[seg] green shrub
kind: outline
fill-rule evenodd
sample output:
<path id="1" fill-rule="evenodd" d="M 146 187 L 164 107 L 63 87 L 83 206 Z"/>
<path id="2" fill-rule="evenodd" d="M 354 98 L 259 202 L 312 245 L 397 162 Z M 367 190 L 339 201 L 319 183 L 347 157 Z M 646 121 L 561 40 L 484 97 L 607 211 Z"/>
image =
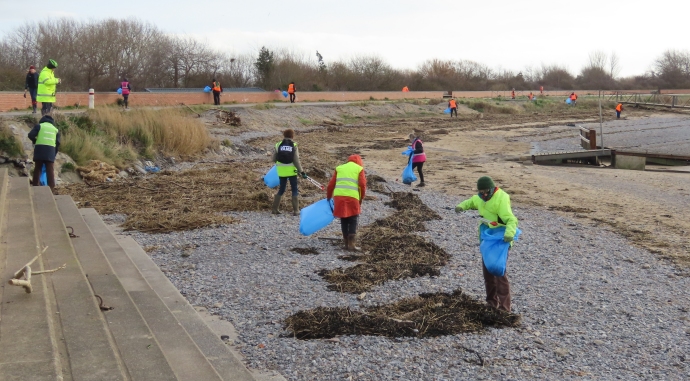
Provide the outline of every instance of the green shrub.
<path id="1" fill-rule="evenodd" d="M 221 143 L 222 146 L 228 147 L 232 147 L 233 145 L 233 143 L 228 139 L 224 139 Z"/>
<path id="2" fill-rule="evenodd" d="M 14 136 L 11 131 L 0 126 L 0 152 L 4 152 L 7 156 L 12 157 L 20 157 L 24 152 L 23 147 L 21 141 Z"/>
<path id="3" fill-rule="evenodd" d="M 65 162 L 61 167 L 61 173 L 70 172 L 74 172 L 76 169 L 75 165 L 73 163 L 69 162 Z"/>

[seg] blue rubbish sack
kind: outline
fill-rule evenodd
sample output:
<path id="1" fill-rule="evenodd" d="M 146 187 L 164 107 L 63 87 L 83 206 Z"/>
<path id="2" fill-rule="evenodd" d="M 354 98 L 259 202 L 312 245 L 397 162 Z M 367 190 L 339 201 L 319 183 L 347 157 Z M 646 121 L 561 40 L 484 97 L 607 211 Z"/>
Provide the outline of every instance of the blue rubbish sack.
<path id="1" fill-rule="evenodd" d="M 207 85 L 203 90 L 205 93 L 210 93 L 212 89 L 211 88 L 211 87 Z"/>
<path id="2" fill-rule="evenodd" d="M 490 228 L 482 224 L 480 227 L 480 250 L 484 264 L 488 271 L 495 276 L 504 276 L 505 274 L 508 257 L 508 251 L 511 243 L 502 241 L 505 233 L 506 226 L 494 228 Z M 521 229 L 517 229 L 513 241 L 516 242 L 521 233 Z"/>
<path id="3" fill-rule="evenodd" d="M 415 181 L 417 181 L 417 177 L 414 174 L 414 173 L 412 169 L 412 162 L 411 157 L 408 163 L 408 164 L 403 171 L 402 176 L 403 185 L 404 184 L 408 185 Z"/>
<path id="4" fill-rule="evenodd" d="M 122 95 L 122 90 L 123 89 L 119 88 L 118 87 L 117 94 Z"/>
<path id="5" fill-rule="evenodd" d="M 157 166 L 145 166 L 145 168 L 144 168 L 146 172 L 156 173 L 160 172 L 160 168 Z"/>
<path id="6" fill-rule="evenodd" d="M 411 146 L 407 146 L 409 147 L 404 151 L 402 153 L 403 156 L 410 156 L 414 151 Z"/>
<path id="7" fill-rule="evenodd" d="M 46 167 L 44 163 L 41 170 L 40 182 L 40 186 L 46 186 L 48 185 Z M 35 168 L 34 170 L 36 170 Z"/>
<path id="8" fill-rule="evenodd" d="M 286 91 L 282 91 L 282 93 L 283 97 L 287 98 L 288 96 L 288 92 Z"/>
<path id="9" fill-rule="evenodd" d="M 567 104 L 571 104 L 572 102 L 573 101 L 569 98 L 567 98 L 565 102 Z"/>
<path id="10" fill-rule="evenodd" d="M 300 225 L 299 230 L 302 235 L 308 236 L 322 229 L 330 224 L 334 219 L 333 213 L 334 203 L 332 198 L 330 201 L 327 199 L 323 199 L 300 210 Z"/>
<path id="11" fill-rule="evenodd" d="M 280 182 L 279 177 L 277 171 L 277 167 L 274 165 L 266 174 L 263 178 L 265 185 L 269 187 L 270 188 L 274 188 L 278 186 L 279 186 Z"/>
<path id="12" fill-rule="evenodd" d="M 451 113 L 451 108 L 449 107 L 443 111 L 444 113 L 449 114 Z"/>

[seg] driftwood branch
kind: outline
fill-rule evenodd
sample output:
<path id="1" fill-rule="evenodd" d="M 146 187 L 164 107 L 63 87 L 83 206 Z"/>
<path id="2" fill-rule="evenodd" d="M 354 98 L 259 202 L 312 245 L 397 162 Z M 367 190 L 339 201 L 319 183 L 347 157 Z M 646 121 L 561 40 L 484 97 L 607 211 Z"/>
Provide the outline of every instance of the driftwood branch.
<path id="1" fill-rule="evenodd" d="M 57 271 L 66 268 L 66 263 L 59 267 L 51 270 L 47 270 L 37 271 L 32 273 L 31 267 L 30 266 L 48 249 L 47 245 L 42 251 L 42 252 L 35 256 L 33 259 L 14 274 L 13 279 L 11 279 L 7 282 L 11 285 L 23 287 L 27 293 L 32 293 L 31 276 L 33 275 L 37 275 L 56 272 Z"/>

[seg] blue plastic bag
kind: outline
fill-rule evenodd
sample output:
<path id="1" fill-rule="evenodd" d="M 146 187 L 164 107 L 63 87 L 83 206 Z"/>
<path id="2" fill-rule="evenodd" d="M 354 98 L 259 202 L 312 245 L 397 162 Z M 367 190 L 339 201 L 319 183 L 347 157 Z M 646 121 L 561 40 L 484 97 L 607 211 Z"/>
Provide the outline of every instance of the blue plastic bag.
<path id="1" fill-rule="evenodd" d="M 282 91 L 282 95 L 286 98 L 288 97 L 288 92 L 286 91 Z"/>
<path id="2" fill-rule="evenodd" d="M 203 90 L 205 93 L 210 93 L 212 89 L 211 88 L 211 87 L 207 85 Z"/>
<path id="3" fill-rule="evenodd" d="M 449 107 L 443 111 L 444 113 L 449 114 L 451 113 L 451 108 Z"/>
<path id="4" fill-rule="evenodd" d="M 402 153 L 403 156 L 407 156 L 409 157 L 414 151 L 411 146 L 407 146 L 409 147 L 404 151 Z"/>
<path id="5" fill-rule="evenodd" d="M 44 163 L 41 170 L 40 182 L 40 186 L 46 186 L 48 185 L 46 167 Z"/>
<path id="6" fill-rule="evenodd" d="M 571 104 L 572 102 L 573 101 L 569 98 L 567 98 L 565 102 L 567 104 Z"/>
<path id="7" fill-rule="evenodd" d="M 278 186 L 279 186 L 280 182 L 279 177 L 277 171 L 277 167 L 274 165 L 266 174 L 263 178 L 265 185 L 269 187 L 270 188 L 274 188 Z"/>
<path id="8" fill-rule="evenodd" d="M 322 229 L 330 224 L 334 219 L 333 212 L 334 204 L 333 200 L 323 199 L 306 207 L 300 211 L 300 225 L 299 230 L 302 235 L 308 236 Z"/>
<path id="9" fill-rule="evenodd" d="M 122 93 L 122 88 L 118 88 L 117 92 L 120 96 Z"/>
<path id="10" fill-rule="evenodd" d="M 482 224 L 480 227 L 480 250 L 484 264 L 488 271 L 495 276 L 504 276 L 505 274 L 508 256 L 508 251 L 511 243 L 502 241 L 505 233 L 506 226 L 494 228 L 490 228 Z M 517 229 L 513 241 L 516 242 L 521 233 L 521 229 Z"/>
<path id="11" fill-rule="evenodd" d="M 409 161 L 408 159 L 408 164 L 403 171 L 402 176 L 403 185 L 404 184 L 408 185 L 415 181 L 417 181 L 417 177 L 415 176 L 413 171 L 412 168 L 412 159 L 411 155 Z"/>

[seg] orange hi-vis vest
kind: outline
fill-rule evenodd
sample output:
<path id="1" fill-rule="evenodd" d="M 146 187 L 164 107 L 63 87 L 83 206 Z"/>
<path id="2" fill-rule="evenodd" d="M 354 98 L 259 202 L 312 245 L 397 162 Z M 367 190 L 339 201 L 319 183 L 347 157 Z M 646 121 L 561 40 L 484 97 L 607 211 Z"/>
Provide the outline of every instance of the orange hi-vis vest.
<path id="1" fill-rule="evenodd" d="M 455 100 L 451 99 L 449 102 L 450 108 L 457 108 L 457 105 Z"/>
<path id="2" fill-rule="evenodd" d="M 213 87 L 212 90 L 218 92 L 220 92 L 221 91 L 221 87 L 220 82 L 216 81 L 213 83 Z"/>
<path id="3" fill-rule="evenodd" d="M 295 88 L 294 84 L 289 84 L 288 89 L 288 93 L 292 94 L 293 93 L 295 92 Z"/>
<path id="4" fill-rule="evenodd" d="M 622 110 L 622 104 L 620 103 L 616 106 L 615 110 L 618 112 L 621 112 Z"/>
<path id="5" fill-rule="evenodd" d="M 570 97 L 571 100 L 577 100 L 577 96 L 576 94 L 572 94 Z"/>

